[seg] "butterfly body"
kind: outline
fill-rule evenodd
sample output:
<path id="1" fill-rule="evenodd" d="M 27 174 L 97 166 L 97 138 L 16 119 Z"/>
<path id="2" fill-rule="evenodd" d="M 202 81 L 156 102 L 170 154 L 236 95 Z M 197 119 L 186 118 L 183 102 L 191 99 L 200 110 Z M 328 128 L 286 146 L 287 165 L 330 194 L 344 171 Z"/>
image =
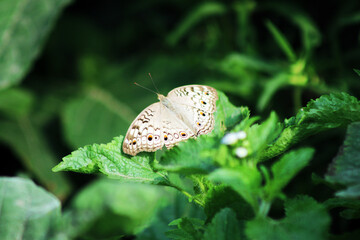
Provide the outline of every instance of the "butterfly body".
<path id="1" fill-rule="evenodd" d="M 125 137 L 123 145 L 123 151 L 128 154 L 134 156 L 138 153 L 144 151 L 151 152 L 160 149 L 165 145 L 169 149 L 179 142 L 191 138 L 195 138 L 200 135 L 210 133 L 214 127 L 214 118 L 213 114 L 216 109 L 216 101 L 218 98 L 216 90 L 208 86 L 198 85 L 189 85 L 173 89 L 166 97 L 158 93 L 159 102 L 151 104 L 140 113 L 130 126 Z"/>

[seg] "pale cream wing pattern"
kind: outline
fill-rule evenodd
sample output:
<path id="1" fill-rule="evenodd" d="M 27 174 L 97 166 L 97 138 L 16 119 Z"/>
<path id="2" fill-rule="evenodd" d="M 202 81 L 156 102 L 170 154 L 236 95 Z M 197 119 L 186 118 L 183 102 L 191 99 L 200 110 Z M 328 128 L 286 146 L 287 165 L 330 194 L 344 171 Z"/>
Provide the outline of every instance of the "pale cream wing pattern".
<path id="1" fill-rule="evenodd" d="M 165 143 L 166 148 L 170 148 L 178 142 L 188 139 L 194 135 L 191 130 L 187 126 L 177 119 L 175 114 L 170 111 L 160 102 L 151 105 L 142 111 L 130 126 L 123 142 L 123 149 L 124 153 L 135 156 L 137 153 L 145 151 L 148 152 L 153 152 L 162 148 Z"/>
<path id="2" fill-rule="evenodd" d="M 215 123 L 213 114 L 216 110 L 216 102 L 218 98 L 217 91 L 213 88 L 208 86 L 200 85 L 188 85 L 186 86 L 178 87 L 169 92 L 167 98 L 171 99 L 172 103 L 173 101 L 177 107 L 177 109 L 181 109 L 182 112 L 186 112 L 186 116 L 189 118 L 189 122 L 193 124 L 196 136 L 209 133 L 213 130 Z"/>
<path id="3" fill-rule="evenodd" d="M 208 133 L 212 131 L 214 127 L 214 118 L 213 113 L 216 109 L 216 101 L 218 97 L 216 90 L 208 86 L 196 85 L 189 85 L 173 89 L 166 97 L 162 95 L 158 95 L 160 102 L 151 105 L 142 111 L 130 126 L 124 140 L 123 147 L 123 152 L 134 156 L 138 153 L 143 151 L 152 152 L 162 148 L 164 145 L 169 149 L 179 142 L 191 138 L 195 138 L 199 135 Z"/>

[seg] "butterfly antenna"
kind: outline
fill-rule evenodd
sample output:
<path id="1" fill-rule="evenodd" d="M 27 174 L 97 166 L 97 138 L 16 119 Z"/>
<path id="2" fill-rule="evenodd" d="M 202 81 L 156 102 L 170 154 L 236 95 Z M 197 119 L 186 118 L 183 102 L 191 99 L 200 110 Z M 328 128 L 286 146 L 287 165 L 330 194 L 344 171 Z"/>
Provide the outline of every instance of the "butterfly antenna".
<path id="1" fill-rule="evenodd" d="M 153 85 L 158 93 L 159 93 L 159 91 L 154 82 L 152 77 L 150 73 L 148 73 L 149 76 L 153 84 Z"/>
<path id="2" fill-rule="evenodd" d="M 135 82 L 134 83 L 134 84 L 140 87 L 152 92 L 158 95 L 158 93 L 150 89 L 139 84 Z"/>

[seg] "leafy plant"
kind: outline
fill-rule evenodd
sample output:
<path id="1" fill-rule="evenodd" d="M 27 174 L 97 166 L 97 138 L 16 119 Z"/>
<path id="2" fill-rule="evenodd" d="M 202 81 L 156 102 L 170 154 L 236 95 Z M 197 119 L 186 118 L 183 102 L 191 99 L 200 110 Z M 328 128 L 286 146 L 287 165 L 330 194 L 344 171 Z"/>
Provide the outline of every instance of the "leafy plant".
<path id="1" fill-rule="evenodd" d="M 324 12 L 324 5 L 292 1 L 235 0 L 231 1 L 108 1 L 100 3 L 63 0 L 1 0 L 0 5 L 0 143 L 2 164 L 0 182 L 0 239 L 21 239 L 201 239 L 360 239 L 359 163 L 360 115 L 359 92 L 359 1 L 329 2 L 329 11 Z M 136 114 L 155 100 L 154 95 L 133 86 L 132 81 L 153 89 L 152 83 L 146 77 L 149 71 L 162 94 L 175 87 L 188 84 L 203 84 L 215 87 L 219 91 L 215 127 L 211 134 L 182 142 L 172 149 L 130 156 L 122 153 L 123 136 Z"/>

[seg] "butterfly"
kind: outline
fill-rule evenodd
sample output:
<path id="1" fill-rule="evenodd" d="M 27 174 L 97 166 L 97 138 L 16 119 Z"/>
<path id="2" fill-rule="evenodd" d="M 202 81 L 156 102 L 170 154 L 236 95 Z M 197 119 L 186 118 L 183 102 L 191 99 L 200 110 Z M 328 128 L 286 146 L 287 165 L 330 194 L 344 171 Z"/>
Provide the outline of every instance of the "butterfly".
<path id="1" fill-rule="evenodd" d="M 169 92 L 167 96 L 157 93 L 159 101 L 150 105 L 141 112 L 135 119 L 130 126 L 124 139 L 122 148 L 124 153 L 134 156 L 140 152 L 153 152 L 165 146 L 168 150 L 179 142 L 184 141 L 190 138 L 195 138 L 200 135 L 209 133 L 213 130 L 215 122 L 213 113 L 216 111 L 216 103 L 218 95 L 215 89 L 211 87 L 203 85 L 188 85 L 176 88 Z"/>

